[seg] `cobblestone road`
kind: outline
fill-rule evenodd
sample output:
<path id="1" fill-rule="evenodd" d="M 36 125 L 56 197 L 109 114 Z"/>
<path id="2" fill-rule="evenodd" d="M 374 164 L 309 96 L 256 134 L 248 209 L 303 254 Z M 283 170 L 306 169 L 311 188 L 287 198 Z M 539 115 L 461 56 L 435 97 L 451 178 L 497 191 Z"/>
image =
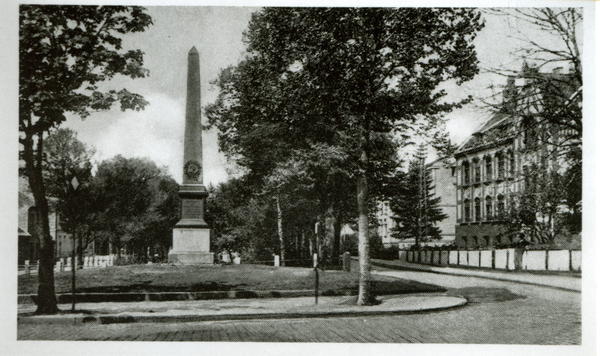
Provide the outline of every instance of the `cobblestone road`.
<path id="1" fill-rule="evenodd" d="M 475 278 L 432 274 L 419 272 L 392 271 L 379 269 L 383 273 L 443 286 L 449 289 L 449 294 L 466 296 L 470 301 L 466 307 L 451 310 L 409 315 L 366 317 L 296 319 L 182 323 L 145 323 L 100 325 L 18 325 L 18 340 L 110 340 L 133 341 L 235 341 L 286 342 L 403 343 L 543 344 L 581 344 L 581 294 L 548 288 Z"/>

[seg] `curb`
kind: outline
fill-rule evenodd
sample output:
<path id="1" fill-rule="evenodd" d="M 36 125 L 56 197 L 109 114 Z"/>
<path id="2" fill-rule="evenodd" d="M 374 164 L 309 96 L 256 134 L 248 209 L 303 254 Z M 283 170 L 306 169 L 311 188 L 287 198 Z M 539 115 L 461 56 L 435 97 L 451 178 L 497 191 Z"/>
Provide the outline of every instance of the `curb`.
<path id="1" fill-rule="evenodd" d="M 440 271 L 430 270 L 426 268 L 420 268 L 418 267 L 387 264 L 383 262 L 379 262 L 371 261 L 371 265 L 387 268 L 394 270 L 402 270 L 415 271 L 436 274 L 457 276 L 477 278 L 522 284 L 538 286 L 550 288 L 565 291 L 581 293 L 581 290 L 565 287 L 546 284 L 513 279 L 509 278 L 504 278 L 491 275 L 487 276 L 465 273 L 446 271 Z M 443 268 L 453 268 L 447 266 Z M 580 277 L 571 277 L 574 278 L 582 278 Z"/>
<path id="2" fill-rule="evenodd" d="M 454 301 L 445 305 L 410 309 L 391 309 L 369 310 L 310 311 L 300 312 L 296 311 L 284 312 L 274 312 L 239 314 L 223 314 L 207 315 L 191 314 L 169 315 L 138 315 L 134 316 L 125 314 L 107 315 L 74 315 L 28 316 L 18 316 L 18 324 L 31 324 L 44 325 L 51 324 L 72 325 L 95 324 L 140 323 L 191 322 L 222 321 L 244 320 L 277 319 L 317 318 L 340 317 L 374 316 L 381 315 L 401 315 L 425 313 L 462 307 L 468 303 L 467 299 L 463 297 L 445 297 Z"/>
<path id="3" fill-rule="evenodd" d="M 186 292 L 141 292 L 119 293 L 76 293 L 76 303 L 117 302 L 171 301 L 215 300 L 230 299 L 255 299 L 311 297 L 315 295 L 315 290 L 232 290 L 226 291 Z M 354 296 L 358 295 L 358 290 L 319 290 L 318 295 L 323 297 L 336 296 Z M 37 294 L 21 294 L 17 296 L 17 304 L 36 304 Z M 72 303 L 73 297 L 71 293 L 56 294 L 58 304 L 67 304 Z M 427 293 L 427 291 L 420 291 L 406 290 L 401 292 L 397 291 L 380 293 L 377 295 L 396 295 L 411 294 L 417 292 L 423 292 Z"/>

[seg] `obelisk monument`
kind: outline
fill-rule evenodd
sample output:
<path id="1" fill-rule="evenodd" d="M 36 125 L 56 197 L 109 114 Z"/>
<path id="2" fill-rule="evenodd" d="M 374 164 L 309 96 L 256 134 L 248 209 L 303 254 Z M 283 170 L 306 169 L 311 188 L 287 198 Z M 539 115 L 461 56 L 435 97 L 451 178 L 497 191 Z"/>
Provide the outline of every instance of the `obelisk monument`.
<path id="1" fill-rule="evenodd" d="M 168 262 L 182 264 L 213 264 L 214 255 L 210 250 L 210 229 L 204 219 L 205 211 L 205 199 L 209 195 L 203 184 L 202 147 L 201 104 L 199 54 L 194 46 L 188 54 L 187 96 L 186 107 L 183 171 L 183 183 L 180 187 L 178 194 L 181 200 L 180 211 L 181 220 L 176 224 L 173 230 L 173 247 L 168 256 Z"/>

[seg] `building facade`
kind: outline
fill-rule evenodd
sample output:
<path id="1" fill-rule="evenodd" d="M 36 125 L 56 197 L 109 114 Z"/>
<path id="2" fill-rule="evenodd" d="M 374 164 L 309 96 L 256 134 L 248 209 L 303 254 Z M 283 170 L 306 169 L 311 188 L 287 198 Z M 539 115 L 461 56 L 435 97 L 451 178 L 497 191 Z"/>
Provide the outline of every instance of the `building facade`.
<path id="1" fill-rule="evenodd" d="M 514 243 L 529 237 L 521 232 L 509 230 L 506 222 L 507 210 L 515 205 L 519 194 L 533 191 L 537 187 L 535 183 L 538 174 L 545 177 L 548 173 L 562 171 L 565 167 L 554 151 L 571 134 L 542 122 L 543 118 L 540 114 L 544 109 L 543 104 L 555 99 L 557 95 L 548 95 L 548 90 L 536 88 L 534 84 L 536 80 L 552 87 L 555 92 L 562 91 L 560 97 L 572 97 L 582 92 L 572 84 L 571 74 L 558 71 L 551 73 L 543 73 L 533 72 L 525 63 L 519 75 L 509 78 L 503 96 L 504 109 L 491 116 L 455 153 L 456 165 L 456 232 L 455 243 L 461 247 L 472 247 L 489 248 L 496 245 Z M 534 125 L 525 124 L 524 120 L 537 120 Z M 551 113 L 560 113 L 560 108 Z M 528 118 L 522 114 L 528 113 Z M 572 104 L 571 100 L 565 105 Z"/>
<path id="2" fill-rule="evenodd" d="M 516 119 L 506 114 L 496 114 L 461 147 L 456 154 L 456 235 L 455 244 L 461 247 L 490 247 L 494 245 L 511 243 L 516 237 L 505 234 L 506 228 L 502 221 L 502 217 L 509 202 L 519 190 L 519 181 L 516 176 L 522 165 L 522 157 L 518 154 L 521 142 L 514 128 Z"/>

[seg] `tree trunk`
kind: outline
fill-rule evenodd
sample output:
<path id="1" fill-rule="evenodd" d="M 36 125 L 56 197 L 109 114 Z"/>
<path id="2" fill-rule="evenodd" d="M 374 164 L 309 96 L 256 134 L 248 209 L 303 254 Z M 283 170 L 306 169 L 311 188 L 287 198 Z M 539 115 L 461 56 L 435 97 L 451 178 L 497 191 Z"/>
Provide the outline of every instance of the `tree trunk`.
<path id="1" fill-rule="evenodd" d="M 78 243 L 77 250 L 78 266 L 81 270 L 84 266 L 83 255 L 83 249 L 84 251 L 83 244 L 83 238 L 82 233 L 79 233 L 78 236 L 78 240 L 77 238 Z"/>
<path id="2" fill-rule="evenodd" d="M 331 203 L 328 208 L 325 220 L 326 241 L 326 245 L 328 254 L 328 258 L 333 265 L 338 265 L 339 260 L 340 248 L 340 225 L 333 203 Z"/>
<path id="3" fill-rule="evenodd" d="M 369 236 L 369 218 L 368 195 L 368 182 L 367 177 L 368 157 L 366 148 L 367 144 L 363 142 L 361 149 L 359 172 L 357 180 L 357 194 L 358 216 L 358 247 L 359 269 L 359 287 L 357 305 L 368 305 L 372 304 L 370 285 L 370 259 Z"/>
<path id="4" fill-rule="evenodd" d="M 285 249 L 283 233 L 283 223 L 282 212 L 280 204 L 280 198 L 279 194 L 276 195 L 277 217 L 278 234 L 280 245 L 280 264 L 281 266 L 285 266 Z"/>
<path id="5" fill-rule="evenodd" d="M 40 241 L 40 251 L 38 279 L 39 283 L 38 287 L 37 306 L 36 314 L 53 314 L 58 312 L 57 301 L 55 293 L 54 280 L 54 250 L 52 236 L 50 235 L 49 220 L 49 212 L 48 203 L 46 198 L 41 166 L 42 160 L 41 150 L 43 143 L 43 135 L 39 136 L 37 144 L 37 156 L 34 152 L 34 143 L 31 134 L 26 134 L 24 149 L 24 155 L 28 177 L 30 187 L 34 196 L 37 211 L 39 215 L 37 221 L 37 234 Z"/>
<path id="6" fill-rule="evenodd" d="M 332 260 L 334 255 L 333 250 L 333 242 L 335 238 L 335 217 L 333 213 L 333 204 L 330 204 L 327 210 L 324 221 L 324 225 L 325 235 L 323 241 L 323 250 L 324 252 L 322 257 L 329 261 Z"/>
<path id="7" fill-rule="evenodd" d="M 336 213 L 336 216 L 334 226 L 334 234 L 333 247 L 334 265 L 339 265 L 341 252 L 340 250 L 341 230 L 341 223 L 339 218 Z"/>

